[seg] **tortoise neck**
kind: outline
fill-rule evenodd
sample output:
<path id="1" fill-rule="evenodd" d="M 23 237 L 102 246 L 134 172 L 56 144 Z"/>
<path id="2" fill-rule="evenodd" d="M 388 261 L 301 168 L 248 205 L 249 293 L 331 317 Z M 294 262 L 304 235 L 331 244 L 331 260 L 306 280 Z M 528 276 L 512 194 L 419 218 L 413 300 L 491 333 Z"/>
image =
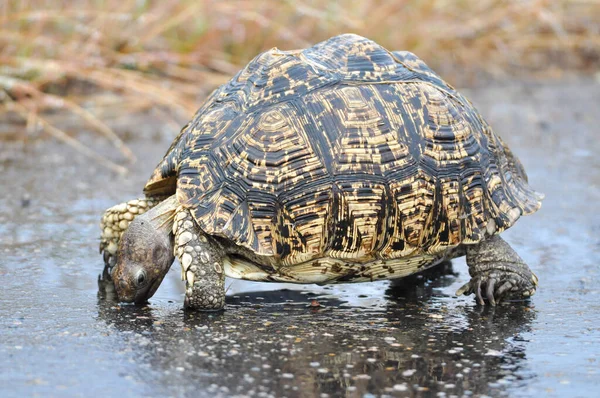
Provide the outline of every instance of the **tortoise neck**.
<path id="1" fill-rule="evenodd" d="M 147 222 L 158 232 L 167 236 L 172 234 L 172 230 L 174 219 L 178 205 L 176 195 L 172 195 L 157 205 L 147 212 L 137 217 L 138 218 Z"/>

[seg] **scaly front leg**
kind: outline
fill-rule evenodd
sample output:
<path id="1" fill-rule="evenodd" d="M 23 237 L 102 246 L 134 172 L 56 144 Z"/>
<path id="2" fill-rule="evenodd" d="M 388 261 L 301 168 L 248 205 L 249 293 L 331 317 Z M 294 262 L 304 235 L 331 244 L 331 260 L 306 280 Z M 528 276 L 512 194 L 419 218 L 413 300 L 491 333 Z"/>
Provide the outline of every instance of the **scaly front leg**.
<path id="1" fill-rule="evenodd" d="M 474 293 L 479 304 L 484 305 L 484 295 L 490 305 L 494 305 L 501 300 L 507 297 L 518 298 L 530 297 L 535 293 L 538 282 L 538 278 L 508 244 L 500 236 L 496 235 L 476 245 L 467 246 L 467 256 L 466 260 L 469 267 L 469 272 L 471 276 L 471 280 L 457 291 L 457 295 Z"/>
<path id="2" fill-rule="evenodd" d="M 185 307 L 205 311 L 213 311 L 222 309 L 225 304 L 225 278 L 223 265 L 224 251 L 215 239 L 201 231 L 189 211 L 180 207 L 177 212 L 173 229 L 175 236 L 174 246 L 175 254 L 178 258 L 182 267 L 182 279 L 186 281 L 186 288 Z"/>

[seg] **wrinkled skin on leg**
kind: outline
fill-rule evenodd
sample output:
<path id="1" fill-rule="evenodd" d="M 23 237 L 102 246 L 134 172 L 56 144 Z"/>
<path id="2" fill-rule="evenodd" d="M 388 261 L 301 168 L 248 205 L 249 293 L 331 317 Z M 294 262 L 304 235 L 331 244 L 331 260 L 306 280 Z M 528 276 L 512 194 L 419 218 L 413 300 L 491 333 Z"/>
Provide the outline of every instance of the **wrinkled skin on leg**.
<path id="1" fill-rule="evenodd" d="M 172 230 L 175 235 L 175 253 L 179 260 L 182 268 L 182 279 L 186 281 L 186 287 L 185 308 L 206 311 L 213 311 L 223 309 L 225 304 L 225 277 L 223 263 L 225 253 L 222 247 L 212 238 L 202 232 L 195 222 L 189 211 L 179 207 Z"/>
<path id="2" fill-rule="evenodd" d="M 538 278 L 508 244 L 500 236 L 496 235 L 476 245 L 467 246 L 466 260 L 469 267 L 469 272 L 472 277 L 470 281 L 459 289 L 456 294 L 461 295 L 475 294 L 478 304 L 485 305 L 486 298 L 490 305 L 494 306 L 503 299 L 528 298 L 535 293 L 538 282 Z"/>

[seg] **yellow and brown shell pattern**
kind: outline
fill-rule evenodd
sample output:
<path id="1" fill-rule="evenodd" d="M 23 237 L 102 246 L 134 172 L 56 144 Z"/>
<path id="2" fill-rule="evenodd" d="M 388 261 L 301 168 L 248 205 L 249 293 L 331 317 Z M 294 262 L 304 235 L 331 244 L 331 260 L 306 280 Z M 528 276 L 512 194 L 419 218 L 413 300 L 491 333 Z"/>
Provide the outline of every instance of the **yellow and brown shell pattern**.
<path id="1" fill-rule="evenodd" d="M 301 51 L 282 51 L 275 49 L 260 54 L 226 84 L 215 91 L 173 143 L 146 186 L 145 193 L 177 193 L 180 204 L 191 209 L 202 231 L 238 245 L 248 256 L 232 257 L 228 275 L 248 279 L 328 283 L 396 278 L 410 274 L 438 260 L 458 245 L 478 242 L 513 225 L 520 216 L 535 212 L 540 206 L 542 197 L 530 188 L 523 167 L 472 105 L 410 52 L 391 52 L 363 37 L 348 34 L 338 36 Z"/>

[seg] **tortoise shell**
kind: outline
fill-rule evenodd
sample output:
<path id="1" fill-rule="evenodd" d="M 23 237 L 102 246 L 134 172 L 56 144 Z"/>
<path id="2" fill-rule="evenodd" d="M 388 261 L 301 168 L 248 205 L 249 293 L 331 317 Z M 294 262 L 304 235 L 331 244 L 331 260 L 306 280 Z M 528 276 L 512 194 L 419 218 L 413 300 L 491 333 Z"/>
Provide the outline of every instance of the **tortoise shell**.
<path id="1" fill-rule="evenodd" d="M 146 195 L 176 193 L 180 204 L 191 209 L 202 231 L 224 239 L 252 254 L 255 263 L 277 268 L 328 263 L 330 267 L 377 262 L 385 275 L 386 264 L 395 259 L 418 259 L 420 266 L 461 244 L 476 243 L 511 226 L 521 216 L 538 210 L 542 198 L 530 188 L 522 165 L 466 98 L 436 75 L 426 64 L 410 52 L 391 52 L 363 37 L 349 34 L 338 36 L 301 51 L 281 51 L 275 48 L 259 55 L 226 84 L 214 92 L 172 144 L 145 187 Z"/>

